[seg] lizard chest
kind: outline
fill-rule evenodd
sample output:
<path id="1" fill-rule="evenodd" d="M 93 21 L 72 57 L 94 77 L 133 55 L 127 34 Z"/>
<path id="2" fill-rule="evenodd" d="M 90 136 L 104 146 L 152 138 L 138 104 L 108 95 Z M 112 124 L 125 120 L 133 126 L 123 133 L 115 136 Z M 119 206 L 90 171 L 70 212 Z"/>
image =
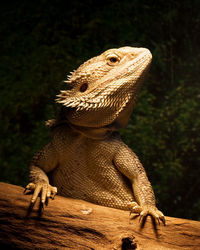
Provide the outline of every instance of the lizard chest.
<path id="1" fill-rule="evenodd" d="M 133 198 L 131 189 L 130 188 L 121 172 L 115 167 L 113 160 L 117 149 L 115 143 L 113 144 L 111 140 L 107 140 L 97 141 L 81 136 L 78 138 L 70 135 L 67 139 L 60 144 L 59 155 L 59 163 L 52 175 L 52 182 L 58 189 L 58 194 L 63 196 L 86 200 L 91 202 L 114 207 L 122 207 L 121 204 L 125 204 Z"/>
<path id="2" fill-rule="evenodd" d="M 112 146 L 105 142 L 91 140 L 82 136 L 76 137 L 69 135 L 64 141 L 60 143 L 59 154 L 59 163 L 52 175 L 53 183 L 57 186 L 60 191 L 64 188 L 71 192 L 77 186 L 77 182 L 84 190 L 86 187 L 90 188 L 93 184 L 97 182 L 96 179 L 102 177 L 103 175 L 108 176 L 105 174 L 109 171 L 110 172 L 114 171 L 112 163 L 113 155 L 113 151 Z"/>

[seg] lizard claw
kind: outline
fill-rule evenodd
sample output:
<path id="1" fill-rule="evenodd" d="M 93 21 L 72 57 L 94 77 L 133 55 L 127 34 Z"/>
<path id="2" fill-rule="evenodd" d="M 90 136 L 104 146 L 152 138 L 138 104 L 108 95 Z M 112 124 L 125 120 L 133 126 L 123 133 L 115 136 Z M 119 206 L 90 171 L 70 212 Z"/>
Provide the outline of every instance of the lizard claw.
<path id="1" fill-rule="evenodd" d="M 152 218 L 154 218 L 156 222 L 160 225 L 160 221 L 162 222 L 165 227 L 166 223 L 165 218 L 162 212 L 158 210 L 155 206 L 151 205 L 147 205 L 139 206 L 136 202 L 132 202 L 129 204 L 130 212 L 131 213 L 135 213 L 139 214 L 139 219 L 140 223 L 141 221 L 143 222 L 148 215 L 152 216 Z"/>
<path id="2" fill-rule="evenodd" d="M 28 193 L 26 192 L 29 191 L 33 191 L 35 188 L 35 184 L 33 183 L 29 183 L 25 188 L 24 190 L 24 194 Z"/>
<path id="3" fill-rule="evenodd" d="M 54 198 L 57 193 L 57 188 L 52 186 L 46 182 L 40 182 L 36 183 L 29 183 L 26 187 L 24 191 L 25 194 L 28 191 L 26 190 L 33 191 L 33 194 L 31 200 L 31 204 L 34 205 L 39 195 L 41 195 L 41 203 L 42 205 L 46 204 L 46 205 L 48 204 L 48 200 L 49 198 L 54 199 Z"/>

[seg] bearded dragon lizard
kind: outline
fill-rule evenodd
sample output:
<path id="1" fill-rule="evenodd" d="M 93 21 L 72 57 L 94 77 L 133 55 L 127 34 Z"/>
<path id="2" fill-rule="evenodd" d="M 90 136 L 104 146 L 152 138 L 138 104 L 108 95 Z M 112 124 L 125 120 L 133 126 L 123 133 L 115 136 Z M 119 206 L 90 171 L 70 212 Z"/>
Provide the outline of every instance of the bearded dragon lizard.
<path id="1" fill-rule="evenodd" d="M 142 165 L 137 157 L 128 146 L 123 143 L 117 132 L 118 129 L 126 126 L 136 102 L 142 81 L 151 62 L 152 56 L 149 50 L 145 48 L 123 47 L 117 49 L 111 49 L 106 51 L 100 55 L 89 60 L 84 63 L 75 71 L 71 73 L 66 82 L 70 87 L 70 89 L 61 91 L 56 101 L 62 104 L 62 111 L 58 118 L 49 122 L 52 130 L 52 138 L 50 142 L 34 156 L 30 166 L 30 181 L 25 190 L 29 190 L 33 191 L 33 195 L 31 199 L 32 206 L 40 194 L 42 206 L 47 201 L 49 197 L 53 198 L 57 193 L 63 196 L 81 199 L 104 206 L 127 210 L 139 214 L 143 220 L 147 215 L 151 215 L 159 223 L 160 219 L 165 225 L 165 219 L 163 213 L 157 209 L 153 190 Z M 52 183 L 50 184 L 47 175 L 51 173 L 51 177 Z"/>

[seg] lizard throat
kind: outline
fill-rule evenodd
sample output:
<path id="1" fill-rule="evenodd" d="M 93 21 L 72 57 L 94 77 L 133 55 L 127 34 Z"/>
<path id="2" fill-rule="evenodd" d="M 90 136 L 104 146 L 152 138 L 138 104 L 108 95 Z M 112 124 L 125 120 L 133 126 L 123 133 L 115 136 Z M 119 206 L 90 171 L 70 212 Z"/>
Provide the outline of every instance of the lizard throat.
<path id="1" fill-rule="evenodd" d="M 112 125 L 105 127 L 97 128 L 83 127 L 71 124 L 72 123 L 68 123 L 68 124 L 71 128 L 72 129 L 86 137 L 91 139 L 98 140 L 102 140 L 108 137 L 115 131 L 117 131 L 117 130 L 114 125 L 112 127 Z"/>

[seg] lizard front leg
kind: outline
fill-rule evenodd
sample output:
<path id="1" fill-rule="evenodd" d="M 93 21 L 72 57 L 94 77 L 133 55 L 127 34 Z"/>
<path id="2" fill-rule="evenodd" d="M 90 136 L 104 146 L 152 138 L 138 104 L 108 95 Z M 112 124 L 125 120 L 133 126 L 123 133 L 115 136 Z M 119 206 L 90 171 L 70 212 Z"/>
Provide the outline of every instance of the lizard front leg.
<path id="1" fill-rule="evenodd" d="M 49 143 L 41 150 L 35 155 L 30 166 L 30 172 L 29 179 L 30 177 L 30 182 L 26 187 L 24 192 L 28 191 L 32 191 L 33 193 L 31 200 L 30 207 L 33 207 L 36 201 L 40 194 L 41 199 L 40 199 L 42 208 L 44 205 L 44 203 L 48 204 L 48 199 L 50 198 L 54 199 L 55 196 L 57 192 L 57 188 L 52 186 L 49 184 L 49 180 L 46 174 L 48 172 L 54 169 L 57 163 L 57 155 L 52 143 Z"/>
<path id="2" fill-rule="evenodd" d="M 156 204 L 154 193 L 151 185 L 148 179 L 144 169 L 142 165 L 137 157 L 124 143 L 114 158 L 114 163 L 118 170 L 127 177 L 131 181 L 132 185 L 133 192 L 136 202 L 129 203 L 129 208 L 131 212 L 140 214 L 140 220 L 143 220 L 147 215 L 151 215 L 158 223 L 162 221 L 165 226 L 165 219 L 163 213 L 157 209 Z"/>
<path id="3" fill-rule="evenodd" d="M 47 176 L 44 172 L 43 170 L 38 167 L 34 166 L 31 166 L 30 169 L 30 182 L 26 187 L 24 192 L 26 193 L 27 190 L 29 190 L 33 192 L 33 194 L 31 200 L 31 205 L 32 207 L 35 203 L 39 195 L 41 194 L 41 203 L 43 207 L 44 203 L 48 204 L 48 199 L 50 198 L 54 199 L 54 198 L 57 193 L 57 188 L 52 186 L 49 184 L 49 180 Z"/>

